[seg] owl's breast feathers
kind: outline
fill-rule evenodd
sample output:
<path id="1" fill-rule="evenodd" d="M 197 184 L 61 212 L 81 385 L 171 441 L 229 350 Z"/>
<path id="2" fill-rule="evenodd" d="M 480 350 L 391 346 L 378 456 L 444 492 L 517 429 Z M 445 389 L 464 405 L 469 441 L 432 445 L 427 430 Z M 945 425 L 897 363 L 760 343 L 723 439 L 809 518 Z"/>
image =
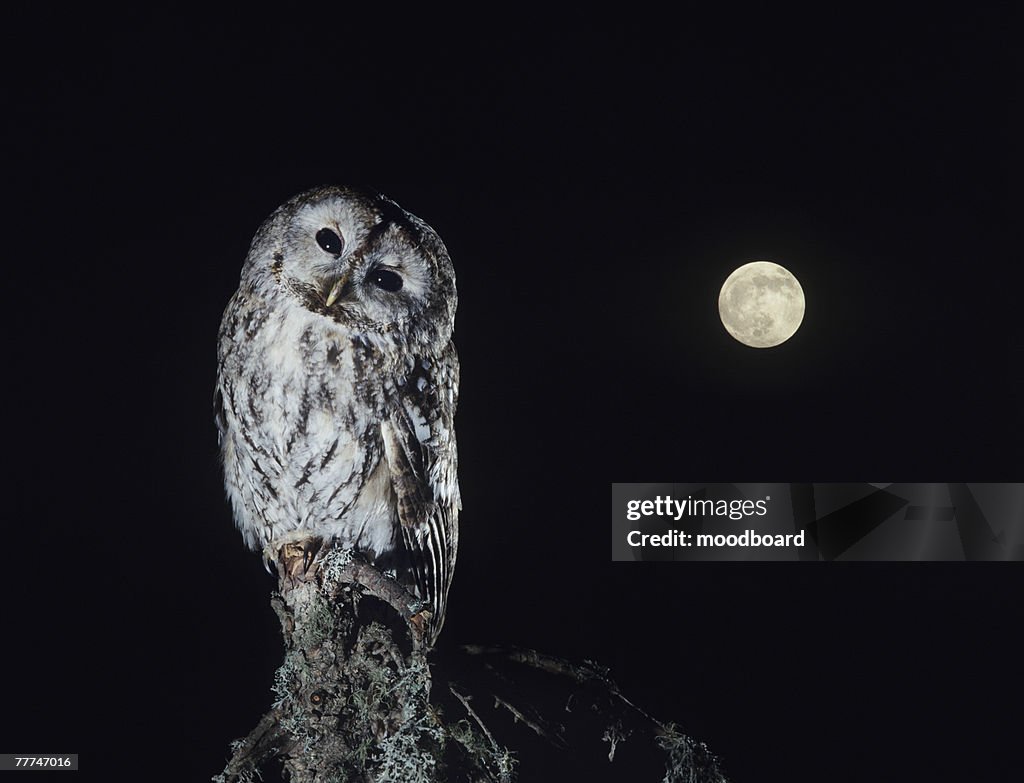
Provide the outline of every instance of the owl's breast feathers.
<path id="1" fill-rule="evenodd" d="M 237 525 L 249 547 L 258 550 L 284 533 L 301 529 L 336 538 L 341 545 L 358 549 L 384 566 L 407 571 L 407 582 L 434 612 L 433 628 L 440 628 L 457 548 L 457 517 L 460 506 L 454 424 L 458 382 L 458 360 L 450 341 L 434 355 L 416 355 L 393 363 L 371 338 L 351 333 L 299 308 L 277 307 L 239 291 L 228 306 L 221 327 L 217 391 L 217 420 L 227 488 Z"/>

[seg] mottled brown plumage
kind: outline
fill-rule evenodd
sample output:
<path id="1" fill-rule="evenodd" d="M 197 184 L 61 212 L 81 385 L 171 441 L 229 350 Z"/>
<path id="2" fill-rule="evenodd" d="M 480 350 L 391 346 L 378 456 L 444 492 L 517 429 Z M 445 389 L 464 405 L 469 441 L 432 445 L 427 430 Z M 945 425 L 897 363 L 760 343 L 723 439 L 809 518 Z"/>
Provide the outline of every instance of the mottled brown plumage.
<path id="1" fill-rule="evenodd" d="M 456 557 L 460 503 L 454 423 L 460 369 L 452 338 L 457 297 L 454 272 L 445 247 L 431 227 L 378 193 L 326 186 L 297 196 L 275 211 L 258 230 L 242 270 L 240 285 L 226 308 L 220 328 L 215 408 L 227 489 L 237 526 L 250 549 L 259 550 L 293 535 L 314 534 L 360 551 L 380 568 L 391 569 L 432 611 L 430 639 L 440 630 Z"/>

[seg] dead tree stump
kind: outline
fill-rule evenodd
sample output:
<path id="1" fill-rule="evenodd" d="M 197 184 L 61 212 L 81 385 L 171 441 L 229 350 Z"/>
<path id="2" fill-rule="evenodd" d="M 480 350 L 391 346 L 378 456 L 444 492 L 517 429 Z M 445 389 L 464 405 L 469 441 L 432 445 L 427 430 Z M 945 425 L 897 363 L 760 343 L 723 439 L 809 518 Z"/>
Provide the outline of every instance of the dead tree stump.
<path id="1" fill-rule="evenodd" d="M 249 736 L 233 744 L 233 755 L 223 773 L 214 778 L 215 783 L 246 783 L 258 778 L 261 766 L 276 756 L 283 764 L 286 777 L 293 783 L 323 783 L 396 781 L 426 783 L 452 780 L 511 781 L 511 756 L 466 719 L 448 727 L 430 703 L 431 678 L 424 645 L 422 605 L 395 580 L 347 550 L 319 550 L 319 539 L 283 545 L 277 557 L 279 588 L 271 602 L 280 620 L 285 644 L 284 661 L 275 674 L 273 706 Z"/>
<path id="2" fill-rule="evenodd" d="M 576 664 L 529 650 L 466 646 L 461 676 L 474 667 L 491 678 L 491 684 L 475 689 L 481 698 L 473 702 L 473 689 L 446 682 L 439 686 L 445 699 L 431 699 L 431 670 L 428 664 L 423 605 L 398 582 L 348 550 L 331 548 L 315 537 L 285 543 L 274 555 L 279 587 L 271 602 L 280 620 L 285 647 L 284 661 L 275 674 L 273 705 L 247 737 L 232 743 L 232 756 L 223 772 L 212 779 L 216 783 L 249 783 L 262 778 L 261 769 L 275 758 L 282 763 L 285 777 L 293 783 L 513 783 L 517 761 L 484 722 L 512 717 L 514 726 L 523 727 L 557 747 L 565 747 L 566 721 L 586 714 L 596 718 L 600 737 L 607 745 L 607 764 L 615 761 L 617 745 L 643 738 L 666 756 L 664 783 L 727 783 L 713 755 L 701 744 L 647 714 L 623 695 L 605 670 L 593 664 Z M 517 670 L 539 672 L 570 692 L 564 708 L 544 715 L 501 689 L 516 686 Z"/>

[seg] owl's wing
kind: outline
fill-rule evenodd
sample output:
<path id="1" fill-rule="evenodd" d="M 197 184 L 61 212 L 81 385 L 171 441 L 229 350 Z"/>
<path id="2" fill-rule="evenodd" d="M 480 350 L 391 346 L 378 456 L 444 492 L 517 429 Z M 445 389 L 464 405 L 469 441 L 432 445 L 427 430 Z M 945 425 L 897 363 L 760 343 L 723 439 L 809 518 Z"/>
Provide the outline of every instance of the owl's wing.
<path id="1" fill-rule="evenodd" d="M 401 530 L 418 596 L 428 603 L 432 613 L 429 637 L 432 644 L 444 620 L 447 595 L 456 559 L 458 539 L 458 515 L 461 505 L 457 476 L 457 453 L 454 425 L 459 369 L 454 347 L 450 346 L 444 355 L 427 361 L 419 360 L 400 386 L 381 427 L 385 455 L 396 497 Z"/>

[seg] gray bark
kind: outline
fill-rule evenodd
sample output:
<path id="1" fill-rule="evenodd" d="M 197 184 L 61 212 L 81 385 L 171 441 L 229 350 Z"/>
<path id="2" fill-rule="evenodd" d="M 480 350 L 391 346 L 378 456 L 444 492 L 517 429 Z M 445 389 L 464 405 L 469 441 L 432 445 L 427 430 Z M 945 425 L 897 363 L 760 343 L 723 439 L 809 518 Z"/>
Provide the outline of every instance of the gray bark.
<path id="1" fill-rule="evenodd" d="M 321 547 L 323 542 L 315 538 L 284 544 L 276 554 L 278 589 L 271 602 L 280 620 L 285 644 L 285 659 L 275 675 L 273 705 L 248 736 L 232 744 L 232 758 L 214 783 L 248 783 L 261 778 L 261 768 L 276 757 L 290 783 L 432 783 L 463 781 L 467 783 L 511 783 L 516 779 L 515 759 L 484 722 L 508 717 L 555 745 L 567 749 L 565 717 L 596 716 L 598 736 L 607 743 L 609 764 L 614 761 L 618 744 L 644 737 L 667 755 L 664 783 L 727 783 L 706 747 L 649 715 L 622 695 L 605 670 L 591 663 L 580 665 L 528 650 L 467 646 L 466 661 L 512 685 L 513 694 L 484 685 L 479 707 L 474 708 L 470 690 L 445 683 L 450 718 L 431 696 L 431 675 L 424 635 L 426 625 L 421 603 L 394 580 L 349 551 Z M 566 708 L 546 715 L 515 698 L 517 671 L 538 671 L 569 691 Z"/>
<path id="2" fill-rule="evenodd" d="M 284 662 L 275 674 L 273 706 L 249 736 L 233 744 L 233 757 L 214 783 L 247 783 L 259 777 L 259 768 L 275 756 L 283 762 L 286 777 L 293 783 L 382 783 L 386 781 L 421 783 L 452 780 L 483 781 L 512 781 L 512 757 L 492 739 L 466 705 L 468 718 L 448 725 L 430 703 L 431 677 L 423 635 L 424 621 L 419 602 L 398 583 L 347 550 L 321 549 L 316 539 L 284 545 L 278 554 L 279 589 L 271 601 L 281 623 L 285 646 Z"/>

